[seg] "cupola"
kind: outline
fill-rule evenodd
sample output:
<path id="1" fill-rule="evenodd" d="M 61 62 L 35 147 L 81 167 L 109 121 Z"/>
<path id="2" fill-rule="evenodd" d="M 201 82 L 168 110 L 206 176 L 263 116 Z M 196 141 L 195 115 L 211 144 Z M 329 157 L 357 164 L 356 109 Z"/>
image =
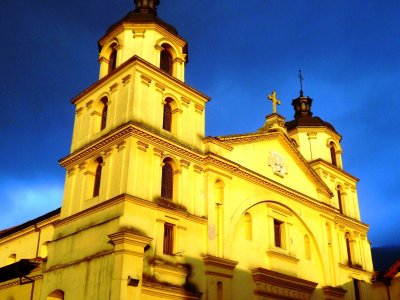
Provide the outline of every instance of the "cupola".
<path id="1" fill-rule="evenodd" d="M 135 12 L 145 13 L 149 13 L 157 15 L 157 5 L 159 5 L 160 0 L 136 0 L 134 1 L 136 6 Z"/>
<path id="2" fill-rule="evenodd" d="M 185 66 L 187 62 L 187 42 L 180 36 L 175 28 L 158 17 L 157 12 L 157 7 L 161 2 L 158 0 L 134 0 L 134 10 L 130 11 L 127 15 L 108 28 L 105 34 L 98 42 L 100 67 L 99 78 L 102 78 L 112 73 L 122 64 L 136 56 L 160 68 L 163 72 L 184 82 Z"/>
<path id="3" fill-rule="evenodd" d="M 313 115 L 312 108 L 313 99 L 306 95 L 305 97 L 302 86 L 302 77 L 300 72 L 299 76 L 300 80 L 300 92 L 298 97 L 292 100 L 292 105 L 294 109 L 294 119 L 285 123 L 288 134 L 303 156 L 309 161 L 322 160 L 331 164 L 337 167 L 342 168 L 341 152 L 342 153 L 340 143 L 341 137 L 332 125 L 319 117 Z"/>

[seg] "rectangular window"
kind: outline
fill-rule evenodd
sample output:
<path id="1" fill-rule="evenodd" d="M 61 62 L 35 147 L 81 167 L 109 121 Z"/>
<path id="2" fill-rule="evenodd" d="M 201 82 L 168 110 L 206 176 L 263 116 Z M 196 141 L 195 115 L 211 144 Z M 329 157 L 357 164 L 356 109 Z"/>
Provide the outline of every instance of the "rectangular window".
<path id="1" fill-rule="evenodd" d="M 274 236 L 275 246 L 281 248 L 283 248 L 282 237 L 283 226 L 283 222 L 276 219 L 274 219 Z"/>
<path id="2" fill-rule="evenodd" d="M 174 232 L 174 224 L 164 223 L 164 235 L 163 248 L 163 252 L 164 254 L 173 255 L 173 248 L 174 236 L 173 238 Z"/>

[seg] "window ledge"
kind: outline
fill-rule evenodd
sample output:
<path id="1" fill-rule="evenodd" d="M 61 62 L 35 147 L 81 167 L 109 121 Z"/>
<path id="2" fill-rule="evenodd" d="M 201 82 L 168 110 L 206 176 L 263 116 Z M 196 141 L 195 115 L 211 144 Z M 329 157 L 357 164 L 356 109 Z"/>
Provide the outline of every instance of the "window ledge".
<path id="1" fill-rule="evenodd" d="M 287 253 L 282 253 L 281 251 L 273 250 L 270 250 L 266 251 L 267 255 L 271 258 L 274 258 L 286 261 L 291 263 L 296 264 L 299 262 L 299 259 L 294 256 L 290 255 Z"/>
<path id="2" fill-rule="evenodd" d="M 344 269 L 353 269 L 361 271 L 365 271 L 361 265 L 357 264 L 349 264 L 339 263 L 339 266 Z"/>

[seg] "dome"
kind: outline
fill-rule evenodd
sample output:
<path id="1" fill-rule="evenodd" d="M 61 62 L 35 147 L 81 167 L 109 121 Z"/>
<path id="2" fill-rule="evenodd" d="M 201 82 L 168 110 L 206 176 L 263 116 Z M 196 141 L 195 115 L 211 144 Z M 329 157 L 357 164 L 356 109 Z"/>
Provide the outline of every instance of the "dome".
<path id="1" fill-rule="evenodd" d="M 317 116 L 313 116 L 311 109 L 313 99 L 307 96 L 303 96 L 302 89 L 298 98 L 292 100 L 292 104 L 295 111 L 294 120 L 286 122 L 285 125 L 288 131 L 292 130 L 298 127 L 325 127 L 337 133 L 334 127 L 329 123 L 323 120 Z"/>
<path id="2" fill-rule="evenodd" d="M 158 16 L 154 13 L 144 13 L 140 11 L 134 11 L 129 12 L 125 17 L 124 17 L 116 23 L 112 25 L 107 29 L 106 34 L 110 33 L 112 31 L 120 25 L 122 24 L 126 24 L 133 23 L 131 24 L 142 23 L 154 23 L 159 25 L 170 32 L 174 34 L 178 35 L 177 31 L 173 26 L 169 24 L 157 17 Z"/>

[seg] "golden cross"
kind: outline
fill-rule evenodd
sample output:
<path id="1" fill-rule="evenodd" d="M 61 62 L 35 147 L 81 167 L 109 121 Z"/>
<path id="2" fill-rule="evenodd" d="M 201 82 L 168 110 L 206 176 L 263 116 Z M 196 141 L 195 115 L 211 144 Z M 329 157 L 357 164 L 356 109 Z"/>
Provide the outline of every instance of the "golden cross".
<path id="1" fill-rule="evenodd" d="M 269 95 L 268 96 L 268 100 L 269 98 L 272 102 L 273 109 L 273 113 L 277 113 L 277 104 L 279 105 L 281 104 L 280 100 L 278 100 L 276 96 L 276 92 L 275 91 L 271 91 L 273 92 Z"/>

